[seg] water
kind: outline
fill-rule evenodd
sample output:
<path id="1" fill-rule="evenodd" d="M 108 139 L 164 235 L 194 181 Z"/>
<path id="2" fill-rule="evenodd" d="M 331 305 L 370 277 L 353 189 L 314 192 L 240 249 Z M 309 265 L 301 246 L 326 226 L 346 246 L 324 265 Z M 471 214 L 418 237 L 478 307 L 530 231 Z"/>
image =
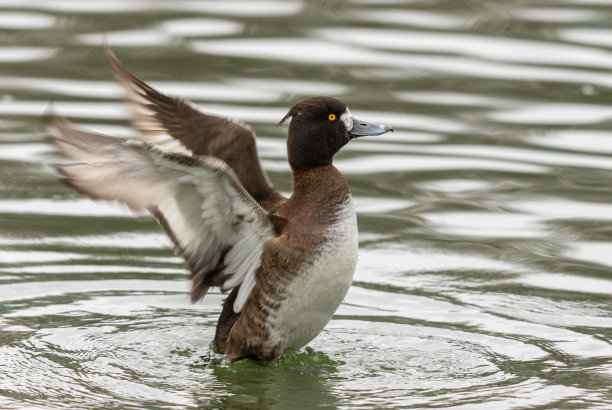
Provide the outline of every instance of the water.
<path id="1" fill-rule="evenodd" d="M 26 0 L 0 0 L 0 407 L 139 408 L 231 407 L 256 408 L 328 407 L 609 408 L 612 402 L 612 103 L 612 1 L 528 0 L 505 2 L 478 0 L 463 2 L 414 0 L 282 1 Z M 212 292 L 201 304 L 188 304 L 186 272 L 157 225 L 116 205 L 90 202 L 63 188 L 48 165 L 61 160 L 43 141 L 40 117 L 53 99 L 54 110 L 92 129 L 118 136 L 134 136 L 126 123 L 127 111 L 103 61 L 101 43 L 105 37 L 128 68 L 164 91 L 189 97 L 210 112 L 241 118 L 255 125 L 263 165 L 281 191 L 291 191 L 284 144 L 286 128 L 275 126 L 293 103 L 312 95 L 333 95 L 346 101 L 357 118 L 394 125 L 395 133 L 352 142 L 335 158 L 356 196 L 360 234 L 360 257 L 353 287 L 326 330 L 304 350 L 288 353 L 267 367 L 246 360 L 230 366 L 209 350 L 223 295 Z"/>

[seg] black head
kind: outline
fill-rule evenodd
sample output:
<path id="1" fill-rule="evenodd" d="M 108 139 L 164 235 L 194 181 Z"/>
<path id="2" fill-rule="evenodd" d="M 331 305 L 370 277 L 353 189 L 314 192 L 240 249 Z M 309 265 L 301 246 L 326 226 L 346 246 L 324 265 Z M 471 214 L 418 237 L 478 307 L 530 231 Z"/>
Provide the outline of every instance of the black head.
<path id="1" fill-rule="evenodd" d="M 299 170 L 310 169 L 331 164 L 334 155 L 353 138 L 366 135 L 378 135 L 393 129 L 386 126 L 376 126 L 354 119 L 346 105 L 338 99 L 327 97 L 312 97 L 293 106 L 279 124 L 280 125 L 291 116 L 287 143 L 289 163 L 292 169 Z"/>

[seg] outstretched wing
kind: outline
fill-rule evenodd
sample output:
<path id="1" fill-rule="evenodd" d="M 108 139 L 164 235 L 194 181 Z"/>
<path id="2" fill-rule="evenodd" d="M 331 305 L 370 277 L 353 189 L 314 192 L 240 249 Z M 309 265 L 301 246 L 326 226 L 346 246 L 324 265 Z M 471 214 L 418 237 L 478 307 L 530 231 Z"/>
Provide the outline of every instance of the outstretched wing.
<path id="1" fill-rule="evenodd" d="M 191 296 L 193 302 L 202 298 L 210 286 L 221 286 L 224 290 L 240 286 L 234 306 L 236 313 L 241 311 L 255 283 L 254 272 L 259 265 L 264 242 L 274 237 L 274 224 L 268 214 L 241 185 L 232 169 L 219 159 L 207 156 L 187 156 L 166 151 L 146 141 L 120 139 L 89 132 L 60 117 L 50 117 L 49 122 L 56 134 L 51 140 L 60 152 L 77 163 L 59 165 L 57 169 L 65 177 L 64 182 L 73 189 L 91 198 L 123 202 L 135 210 L 148 210 L 160 223 L 174 243 L 176 252 L 185 258 L 193 281 Z"/>
<path id="2" fill-rule="evenodd" d="M 187 152 L 197 155 L 213 156 L 226 162 L 234 171 L 239 181 L 250 195 L 264 208 L 270 210 L 285 199 L 274 187 L 261 167 L 257 153 L 254 129 L 251 126 L 241 121 L 205 114 L 187 100 L 169 96 L 157 91 L 127 71 L 121 64 L 110 48 L 106 47 L 105 52 L 115 78 L 126 90 L 125 97 L 133 112 L 132 125 L 142 133 L 145 140 L 175 152 Z"/>

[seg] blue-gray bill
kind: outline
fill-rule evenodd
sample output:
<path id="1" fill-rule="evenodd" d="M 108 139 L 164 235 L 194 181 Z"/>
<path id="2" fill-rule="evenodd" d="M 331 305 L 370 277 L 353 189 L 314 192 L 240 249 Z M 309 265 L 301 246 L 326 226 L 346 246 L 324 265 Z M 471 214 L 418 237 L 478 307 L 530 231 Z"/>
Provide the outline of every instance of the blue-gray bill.
<path id="1" fill-rule="evenodd" d="M 353 118 L 353 128 L 349 131 L 349 135 L 354 138 L 356 137 L 369 136 L 373 136 L 380 135 L 393 130 L 393 128 L 389 126 L 385 125 L 380 125 L 372 124 Z"/>

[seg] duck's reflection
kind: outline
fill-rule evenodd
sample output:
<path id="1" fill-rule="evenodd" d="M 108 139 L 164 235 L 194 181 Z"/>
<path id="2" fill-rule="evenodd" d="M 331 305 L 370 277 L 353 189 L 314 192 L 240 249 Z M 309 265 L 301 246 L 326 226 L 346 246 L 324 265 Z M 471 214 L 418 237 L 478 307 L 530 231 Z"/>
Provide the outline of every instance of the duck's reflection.
<path id="1" fill-rule="evenodd" d="M 211 373 L 215 380 L 211 382 L 211 387 L 216 384 L 219 388 L 215 389 L 209 388 L 210 393 L 216 390 L 220 394 L 198 398 L 198 406 L 207 407 L 234 408 L 259 408 L 276 409 L 328 407 L 335 408 L 339 403 L 339 398 L 332 393 L 331 379 L 338 377 L 335 369 L 341 364 L 331 359 L 325 354 L 306 348 L 306 351 L 287 351 L 269 364 L 261 364 L 248 359 L 239 361 L 231 365 L 224 363 L 210 364 Z"/>

